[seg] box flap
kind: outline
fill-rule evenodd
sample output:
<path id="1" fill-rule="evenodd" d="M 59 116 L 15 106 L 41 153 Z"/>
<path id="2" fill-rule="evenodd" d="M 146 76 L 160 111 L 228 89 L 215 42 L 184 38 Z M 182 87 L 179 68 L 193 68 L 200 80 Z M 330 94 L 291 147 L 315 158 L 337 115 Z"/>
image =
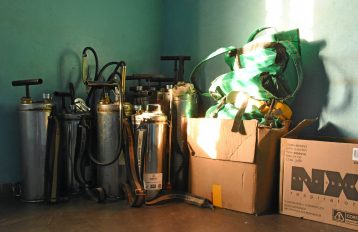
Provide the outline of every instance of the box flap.
<path id="1" fill-rule="evenodd" d="M 318 120 L 318 118 L 314 118 L 316 119 L 305 119 L 302 121 L 295 127 L 284 135 L 283 138 L 296 138 L 301 131 L 305 128 Z"/>
<path id="2" fill-rule="evenodd" d="M 233 121 L 232 119 L 193 118 L 189 118 L 187 125 L 187 138 L 189 146 L 195 156 L 214 159 L 215 159 L 253 163 L 255 158 L 255 152 L 257 136 L 257 120 L 244 120 L 243 124 L 246 135 L 243 135 L 239 133 L 231 132 Z"/>

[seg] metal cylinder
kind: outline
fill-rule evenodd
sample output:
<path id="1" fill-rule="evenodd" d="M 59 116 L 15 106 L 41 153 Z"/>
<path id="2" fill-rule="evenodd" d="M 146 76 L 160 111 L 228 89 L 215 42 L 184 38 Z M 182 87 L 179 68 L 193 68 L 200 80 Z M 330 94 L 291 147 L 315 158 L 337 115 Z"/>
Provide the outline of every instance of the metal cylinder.
<path id="1" fill-rule="evenodd" d="M 21 182 L 21 197 L 23 201 L 30 202 L 35 202 L 44 201 L 45 195 L 45 175 L 46 153 L 46 142 L 47 136 L 48 116 L 50 115 L 52 108 L 52 104 L 45 102 L 36 102 L 38 103 L 22 104 L 19 105 L 19 122 L 20 130 L 22 179 Z"/>
<path id="2" fill-rule="evenodd" d="M 171 127 L 170 128 L 170 143 L 169 180 L 172 189 L 176 191 L 183 192 L 188 191 L 188 170 L 189 154 L 187 142 L 187 136 L 186 132 L 187 118 L 196 117 L 198 113 L 198 98 L 194 88 L 191 84 L 180 82 L 173 87 L 168 85 L 165 90 L 158 92 L 157 97 L 158 102 L 162 105 L 163 111 L 168 115 Z"/>
<path id="3" fill-rule="evenodd" d="M 172 141 L 171 172 L 170 174 L 171 178 L 171 182 L 173 190 L 180 191 L 184 191 L 184 192 L 188 190 L 188 170 L 189 154 L 187 142 L 187 134 L 186 130 L 187 126 L 187 118 L 196 117 L 198 113 L 198 103 L 197 94 L 193 93 L 185 93 L 187 94 L 177 95 L 178 96 L 173 95 L 172 112 Z"/>
<path id="4" fill-rule="evenodd" d="M 82 117 L 89 117 L 89 113 L 66 113 L 61 116 L 61 146 L 63 154 L 65 161 L 65 166 L 66 170 L 65 179 L 66 189 L 68 193 L 72 194 L 76 194 L 80 192 L 80 183 L 76 180 L 75 175 L 75 160 L 76 156 L 75 152 L 77 139 L 77 131 L 80 121 Z"/>
<path id="5" fill-rule="evenodd" d="M 142 130 L 146 130 L 145 143 L 146 144 L 143 158 L 143 180 L 144 188 L 146 191 L 146 199 L 150 200 L 156 197 L 160 191 L 164 188 L 165 182 L 167 177 L 165 175 L 167 167 L 167 138 L 168 128 L 167 117 L 162 113 L 160 109 L 160 105 L 154 104 L 149 104 L 146 111 L 142 114 L 137 116 L 136 120 L 139 124 L 137 131 L 137 135 Z M 137 139 L 140 139 L 140 136 L 137 136 Z M 137 145 L 141 143 L 137 141 Z"/>
<path id="6" fill-rule="evenodd" d="M 98 104 L 97 109 L 97 120 L 98 140 L 97 159 L 102 162 L 106 163 L 114 160 L 120 150 L 118 148 L 120 142 L 119 139 L 119 106 L 117 102 L 113 104 Z M 118 160 L 112 164 L 107 166 L 98 166 L 97 173 L 97 185 L 103 188 L 105 192 L 107 198 L 120 198 L 120 174 Z"/>

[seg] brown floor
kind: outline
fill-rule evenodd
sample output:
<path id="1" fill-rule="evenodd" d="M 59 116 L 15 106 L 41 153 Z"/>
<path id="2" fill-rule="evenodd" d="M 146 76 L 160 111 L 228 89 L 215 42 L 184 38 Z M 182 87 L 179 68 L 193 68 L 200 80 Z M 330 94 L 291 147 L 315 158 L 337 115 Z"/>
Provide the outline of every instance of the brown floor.
<path id="1" fill-rule="evenodd" d="M 168 203 L 163 205 L 138 208 L 130 208 L 125 201 L 120 201 L 112 203 L 100 204 L 81 198 L 72 199 L 70 202 L 53 205 L 44 204 L 24 203 L 12 198 L 4 197 L 0 197 L 0 232 L 22 231 L 27 232 L 44 232 L 49 231 L 53 232 L 94 231 L 98 232 L 143 231 L 149 232 L 154 231 L 193 231 L 197 232 L 222 231 L 259 232 L 306 232 L 310 231 L 321 232 L 343 232 L 354 231 L 333 226 L 283 215 L 273 215 L 255 216 L 222 209 L 204 209 L 183 203 L 176 202 Z"/>

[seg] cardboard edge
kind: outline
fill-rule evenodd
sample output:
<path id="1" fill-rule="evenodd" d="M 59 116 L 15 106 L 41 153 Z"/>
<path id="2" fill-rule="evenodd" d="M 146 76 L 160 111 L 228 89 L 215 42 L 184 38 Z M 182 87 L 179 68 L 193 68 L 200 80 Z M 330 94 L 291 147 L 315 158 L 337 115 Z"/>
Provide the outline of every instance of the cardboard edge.
<path id="1" fill-rule="evenodd" d="M 291 130 L 284 135 L 283 136 L 282 138 L 293 138 L 297 137 L 298 134 L 305 128 L 312 124 L 318 120 L 318 118 L 313 118 L 315 119 L 305 119 L 303 120 L 296 126 Z"/>
<path id="2" fill-rule="evenodd" d="M 279 203 L 278 207 L 280 215 L 283 211 L 283 182 L 284 174 L 283 176 L 284 170 L 284 155 L 281 155 L 281 154 L 285 154 L 285 150 L 286 140 L 285 138 L 281 138 L 280 142 L 280 167 L 279 178 Z"/>
<path id="3" fill-rule="evenodd" d="M 257 154 L 258 137 L 259 130 L 258 125 L 259 125 L 258 120 L 254 119 L 253 122 L 254 120 L 255 128 L 256 128 L 255 131 L 255 144 L 252 157 L 249 158 L 251 158 L 247 163 L 255 164 L 255 162 Z M 250 120 L 245 120 L 248 121 Z M 240 161 L 243 162 L 245 161 Z"/>
<path id="4" fill-rule="evenodd" d="M 260 212 L 260 209 L 258 209 L 258 203 L 259 205 L 257 197 L 258 181 L 258 168 L 256 164 L 255 171 L 255 175 L 253 179 L 253 180 L 255 183 L 253 189 L 252 195 L 252 199 L 256 199 L 252 201 L 252 214 L 257 214 L 257 215 L 263 212 Z"/>
<path id="5" fill-rule="evenodd" d="M 259 215 L 269 211 L 268 210 L 273 207 L 277 207 L 277 203 L 278 205 L 280 201 L 278 194 L 279 196 L 280 188 L 280 184 L 279 180 L 280 176 L 280 163 L 281 139 L 288 131 L 289 127 L 291 124 L 291 120 L 287 120 L 283 122 L 283 126 L 280 128 L 262 128 L 258 127 L 257 129 L 259 130 L 263 130 L 263 132 L 258 131 L 257 134 L 257 141 L 263 138 L 262 134 L 265 134 L 264 130 L 265 130 L 269 129 L 266 135 L 270 135 L 278 138 L 279 139 L 275 140 L 277 144 L 275 150 L 276 151 L 269 153 L 276 156 L 272 158 L 276 161 L 272 164 L 272 169 L 275 165 L 278 165 L 278 170 L 276 174 L 276 194 L 275 196 L 278 197 L 278 202 L 275 203 L 264 207 L 265 203 L 263 203 L 262 199 L 258 197 L 259 193 L 256 190 L 260 188 L 259 187 L 258 185 L 262 182 L 258 180 L 255 186 L 255 198 L 256 199 L 255 204 L 256 202 L 255 209 L 255 214 Z M 259 171 L 260 170 L 256 169 L 257 180 L 262 178 L 262 176 L 259 176 Z M 273 187 L 270 192 L 274 193 L 274 189 Z M 254 164 L 257 164 L 258 160 L 255 160 Z M 258 147 L 258 143 L 255 148 L 256 150 Z M 277 211 L 279 211 L 279 208 L 276 208 Z M 273 193 L 272 196 L 274 198 L 274 194 Z M 255 154 L 256 158 L 257 154 Z M 266 202 L 268 201 L 263 201 Z"/>

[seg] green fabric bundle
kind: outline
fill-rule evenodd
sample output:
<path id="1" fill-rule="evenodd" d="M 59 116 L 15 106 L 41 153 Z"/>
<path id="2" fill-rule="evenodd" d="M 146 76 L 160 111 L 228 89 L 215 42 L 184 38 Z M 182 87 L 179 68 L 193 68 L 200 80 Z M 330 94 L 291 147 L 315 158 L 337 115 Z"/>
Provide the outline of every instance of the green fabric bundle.
<path id="1" fill-rule="evenodd" d="M 301 62 L 299 33 L 298 29 L 271 34 L 265 37 L 256 37 L 258 33 L 269 28 L 262 28 L 255 31 L 249 38 L 247 43 L 241 48 L 236 48 L 232 46 L 219 49 L 212 53 L 202 61 L 193 69 L 190 79 L 199 93 L 205 96 L 210 96 L 217 101 L 217 104 L 207 109 L 206 117 L 231 118 L 235 118 L 241 109 L 242 119 L 256 119 L 265 124 L 265 115 L 260 112 L 257 107 L 246 108 L 245 104 L 244 109 L 236 108 L 232 102 L 226 102 L 227 95 L 234 91 L 244 92 L 248 97 L 256 100 L 269 101 L 281 101 L 287 103 L 294 97 L 302 82 L 303 75 Z M 221 54 L 225 54 L 225 61 L 229 67 L 230 71 L 215 78 L 212 82 L 208 93 L 202 92 L 196 83 L 195 76 L 196 72 L 201 65 L 211 59 Z M 296 77 L 287 77 L 284 75 L 289 60 L 293 63 L 296 73 Z M 276 120 L 275 125 L 279 126 L 280 122 Z"/>

